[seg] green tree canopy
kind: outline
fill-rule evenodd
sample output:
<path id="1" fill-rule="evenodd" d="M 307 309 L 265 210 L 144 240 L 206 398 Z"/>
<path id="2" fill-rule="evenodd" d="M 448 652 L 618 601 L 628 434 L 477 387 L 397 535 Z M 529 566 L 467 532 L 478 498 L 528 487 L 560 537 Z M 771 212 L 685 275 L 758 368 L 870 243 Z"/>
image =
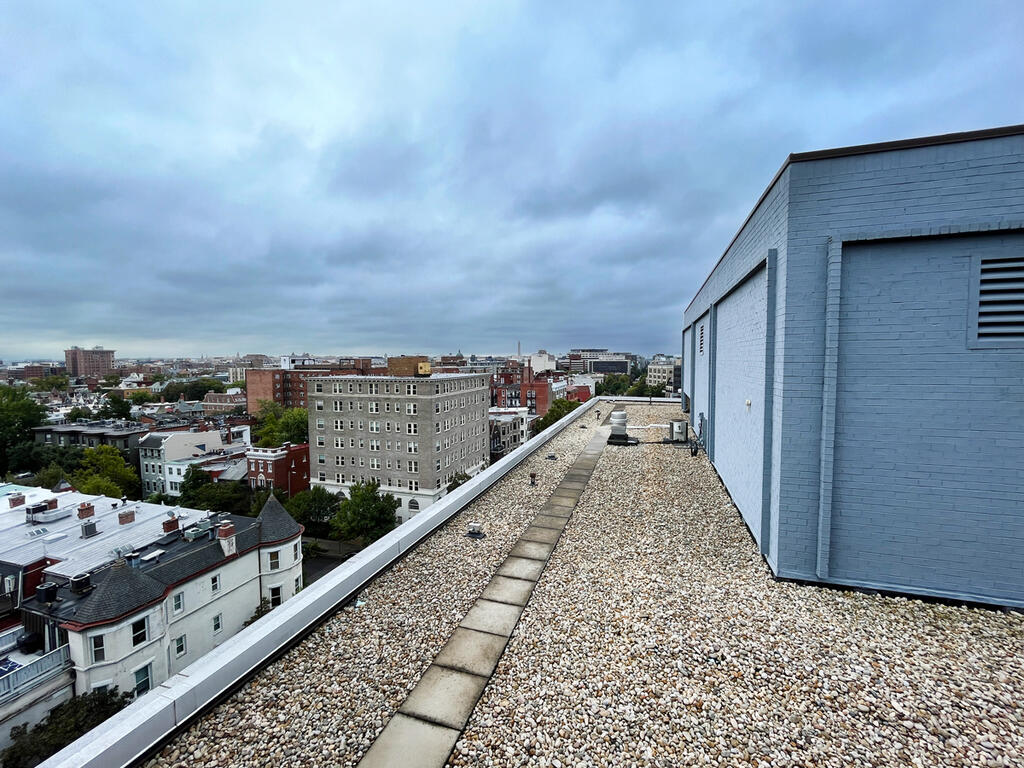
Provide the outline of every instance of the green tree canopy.
<path id="1" fill-rule="evenodd" d="M 70 409 L 65 418 L 69 422 L 73 422 L 79 419 L 94 419 L 94 414 L 90 409 L 86 407 L 77 406 Z"/>
<path id="2" fill-rule="evenodd" d="M 123 494 L 131 499 L 138 499 L 140 490 L 140 482 L 136 470 L 126 462 L 120 451 L 112 446 L 102 445 L 85 449 L 79 470 L 74 474 L 71 482 L 79 490 L 86 493 L 100 493 L 116 497 Z M 94 478 L 101 478 L 109 481 L 116 490 L 111 494 L 111 486 L 104 485 L 105 490 L 84 490 L 100 487 L 97 483 L 93 482 Z"/>
<path id="3" fill-rule="evenodd" d="M 446 490 L 450 493 L 469 480 L 470 476 L 464 471 L 458 471 L 449 483 Z"/>
<path id="4" fill-rule="evenodd" d="M 606 374 L 602 380 L 597 382 L 595 389 L 596 396 L 605 395 L 624 395 L 628 389 L 631 383 L 630 377 L 625 374 Z"/>
<path id="5" fill-rule="evenodd" d="M 213 479 L 211 474 L 194 465 L 190 465 L 185 471 L 184 478 L 179 488 L 180 492 L 179 500 L 182 506 L 197 508 L 198 494 L 201 489 L 213 483 Z"/>
<path id="6" fill-rule="evenodd" d="M 119 384 L 122 377 L 117 373 L 112 372 L 104 376 L 101 381 L 105 387 L 113 387 Z"/>
<path id="7" fill-rule="evenodd" d="M 260 422 L 255 431 L 259 446 L 270 447 L 279 445 L 286 441 L 295 444 L 300 444 L 308 442 L 308 412 L 302 408 L 283 409 L 279 404 L 261 400 L 258 415 Z"/>
<path id="8" fill-rule="evenodd" d="M 178 503 L 197 509 L 209 510 L 239 515 L 249 515 L 251 507 L 251 491 L 246 483 L 238 481 L 211 482 L 202 486 L 190 495 L 188 504 L 184 499 L 179 499 Z"/>
<path id="9" fill-rule="evenodd" d="M 657 385 L 647 385 L 646 374 L 643 374 L 626 392 L 626 396 L 637 397 L 664 397 L 664 387 Z"/>
<path id="10" fill-rule="evenodd" d="M 141 405 L 147 403 L 153 402 L 157 400 L 151 393 L 144 391 L 139 391 L 129 393 L 129 399 L 133 405 Z"/>
<path id="11" fill-rule="evenodd" d="M 65 390 L 68 388 L 69 380 L 66 375 L 51 375 L 32 380 L 33 387 L 38 391 Z"/>
<path id="12" fill-rule="evenodd" d="M 27 471 L 36 472 L 49 465 L 55 463 L 69 474 L 79 468 L 84 454 L 84 448 L 76 445 L 55 445 L 30 442 L 24 442 L 11 447 L 9 454 L 10 470 L 22 472 Z"/>
<path id="13" fill-rule="evenodd" d="M 185 400 L 191 401 L 202 400 L 209 391 L 223 393 L 226 389 L 224 383 L 218 379 L 208 378 L 202 378 L 187 382 L 172 382 L 165 387 L 161 393 L 168 402 L 179 400 L 183 394 Z"/>
<path id="14" fill-rule="evenodd" d="M 315 486 L 308 490 L 300 492 L 284 503 L 285 507 L 295 520 L 306 527 L 307 535 L 326 538 L 331 536 L 330 523 L 331 519 L 337 514 L 340 504 L 339 496 L 331 493 L 321 486 Z"/>
<path id="15" fill-rule="evenodd" d="M 244 391 L 248 387 L 246 382 L 243 378 L 243 380 L 234 381 L 228 384 L 227 389 L 238 388 Z"/>
<path id="16" fill-rule="evenodd" d="M 42 423 L 46 413 L 46 409 L 31 399 L 23 389 L 0 384 L 0 476 L 6 474 L 9 468 L 8 454 L 11 447 L 23 442 L 27 442 L 33 439 L 32 429 Z"/>
<path id="17" fill-rule="evenodd" d="M 562 398 L 553 401 L 546 414 L 532 422 L 530 427 L 532 435 L 536 435 L 560 419 L 580 406 L 580 402 L 572 401 Z"/>
<path id="18" fill-rule="evenodd" d="M 52 709 L 44 720 L 30 729 L 28 725 L 15 726 L 11 730 L 12 743 L 0 755 L 0 760 L 5 768 L 30 768 L 39 764 L 125 707 L 132 699 L 132 693 L 119 693 L 115 687 L 104 691 L 95 691 L 74 697 Z"/>
<path id="19" fill-rule="evenodd" d="M 130 418 L 131 413 L 132 403 L 126 400 L 120 394 L 114 393 L 107 396 L 105 403 L 99 410 L 97 415 L 101 418 L 121 419 L 122 420 Z"/>
<path id="20" fill-rule="evenodd" d="M 101 495 L 113 498 L 120 498 L 123 492 L 117 484 L 105 477 L 98 475 L 90 475 L 77 473 L 71 481 L 75 488 L 81 493 L 91 495 Z M 47 487 L 53 487 L 54 484 Z"/>
<path id="21" fill-rule="evenodd" d="M 362 538 L 365 544 L 370 544 L 396 527 L 396 514 L 399 504 L 398 500 L 390 493 L 380 495 L 379 486 L 376 482 L 354 484 L 350 489 L 350 497 L 342 501 L 331 525 L 335 536 L 341 539 Z"/>

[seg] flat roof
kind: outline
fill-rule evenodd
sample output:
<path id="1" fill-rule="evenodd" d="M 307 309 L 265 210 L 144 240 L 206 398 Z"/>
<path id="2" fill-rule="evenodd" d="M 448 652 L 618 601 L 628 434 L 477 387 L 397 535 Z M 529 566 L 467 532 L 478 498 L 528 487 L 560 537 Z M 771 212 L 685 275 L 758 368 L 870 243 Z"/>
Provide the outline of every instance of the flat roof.
<path id="1" fill-rule="evenodd" d="M 1024 135 L 1024 123 L 978 130 L 958 132 L 891 141 L 854 145 L 843 147 L 790 154 L 768 184 L 696 292 L 684 311 L 688 310 L 741 234 L 771 190 L 791 163 L 795 163 L 842 157 L 919 148 L 1013 136 Z"/>
<path id="2" fill-rule="evenodd" d="M 58 561 L 44 569 L 47 573 L 68 578 L 77 574 L 91 571 L 115 559 L 114 548 L 133 550 L 141 548 L 163 537 L 163 522 L 171 511 L 182 518 L 182 527 L 206 516 L 206 511 L 135 501 L 124 503 L 117 499 L 71 491 L 56 493 L 48 489 L 4 484 L 0 486 L 0 562 L 22 567 L 45 558 Z M 26 507 L 56 497 L 59 510 L 68 514 L 54 521 L 31 524 L 26 522 Z M 99 534 L 82 539 L 81 530 L 82 520 L 77 517 L 78 505 L 83 502 L 92 503 L 95 508 L 94 516 L 87 519 L 96 523 Z M 6 498 L 20 492 L 26 496 L 25 504 L 11 509 Z M 126 510 L 135 511 L 135 521 L 121 526 L 118 521 L 118 514 Z"/>
<path id="3" fill-rule="evenodd" d="M 929 765 L 947 764 L 951 749 L 962 750 L 964 764 L 982 765 L 981 748 L 998 757 L 1006 747 L 1024 748 L 1014 706 L 1024 695 L 1024 676 L 1014 674 L 1024 653 L 1024 616 L 775 581 L 706 457 L 695 458 L 646 431 L 639 446 L 605 448 L 449 761 L 449 766 L 518 764 L 528 752 L 539 764 L 606 764 L 626 755 L 645 765 L 796 763 L 823 765 L 854 753 L 863 764 L 904 764 L 910 754 Z M 589 416 L 553 439 L 360 592 L 356 599 L 165 747 L 150 765 L 170 766 L 194 748 L 208 754 L 244 754 L 249 763 L 272 762 L 278 750 L 298 762 L 356 765 L 468 612 L 517 539 L 595 433 L 596 419 Z M 625 405 L 632 425 L 662 424 L 679 413 L 677 402 L 665 405 Z M 464 535 L 467 521 L 483 522 L 487 538 L 475 540 Z M 537 471 L 536 487 L 526 478 Z"/>
<path id="4" fill-rule="evenodd" d="M 369 374 L 364 375 L 352 374 L 342 374 L 311 377 L 309 379 L 329 380 L 371 380 L 375 381 L 386 380 L 395 380 L 413 383 L 417 381 L 423 381 L 477 377 L 489 375 L 485 372 L 474 372 L 472 373 L 437 373 L 421 376 L 399 376 L 384 374 L 377 375 Z"/>

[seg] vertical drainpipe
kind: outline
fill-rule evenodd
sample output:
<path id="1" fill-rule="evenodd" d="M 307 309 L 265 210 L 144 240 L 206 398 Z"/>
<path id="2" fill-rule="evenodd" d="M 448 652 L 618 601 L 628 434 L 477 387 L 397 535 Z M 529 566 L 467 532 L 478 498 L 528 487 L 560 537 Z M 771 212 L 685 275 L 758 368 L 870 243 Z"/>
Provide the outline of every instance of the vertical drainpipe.
<path id="1" fill-rule="evenodd" d="M 771 487 L 772 463 L 774 384 L 777 263 L 777 249 L 769 249 L 766 258 L 766 322 L 764 386 L 763 453 L 762 478 L 762 499 L 759 550 L 762 555 L 767 555 L 770 550 L 771 520 Z"/>
<path id="2" fill-rule="evenodd" d="M 696 343 L 697 321 L 690 325 L 691 336 L 690 341 L 690 368 L 689 373 L 690 383 L 689 387 L 690 395 L 690 415 L 691 427 L 696 431 L 697 424 L 692 422 L 696 416 L 695 410 L 693 404 L 693 398 L 695 391 Z"/>
<path id="3" fill-rule="evenodd" d="M 717 322 L 718 302 L 711 304 L 709 320 L 709 338 L 708 342 L 709 352 L 709 366 L 708 409 L 707 452 L 709 461 L 714 462 L 715 438 L 715 414 L 716 400 L 715 393 L 717 374 Z"/>
<path id="4" fill-rule="evenodd" d="M 829 237 L 827 247 L 825 329 L 819 477 L 819 496 L 816 573 L 819 578 L 827 578 L 829 574 L 835 436 L 836 401 L 841 290 L 842 242 L 837 238 Z"/>

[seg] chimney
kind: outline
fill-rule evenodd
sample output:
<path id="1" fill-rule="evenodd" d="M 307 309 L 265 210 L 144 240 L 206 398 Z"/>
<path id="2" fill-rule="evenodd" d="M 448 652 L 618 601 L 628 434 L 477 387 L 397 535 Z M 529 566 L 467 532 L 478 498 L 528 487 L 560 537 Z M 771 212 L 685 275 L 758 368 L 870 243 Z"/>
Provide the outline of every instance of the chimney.
<path id="1" fill-rule="evenodd" d="M 126 510 L 118 512 L 118 519 L 119 525 L 125 525 L 134 522 L 135 518 L 135 509 Z"/>
<path id="2" fill-rule="evenodd" d="M 21 493 L 17 493 L 9 496 L 9 507 L 14 508 L 25 504 L 25 496 Z"/>
<path id="3" fill-rule="evenodd" d="M 54 497 L 46 500 L 47 510 L 52 510 L 57 509 L 58 505 L 58 500 Z"/>
<path id="4" fill-rule="evenodd" d="M 218 530 L 218 539 L 225 556 L 230 556 L 236 554 L 236 549 L 235 526 L 230 522 L 226 522 L 221 524 Z"/>
<path id="5" fill-rule="evenodd" d="M 91 517 L 95 514 L 95 509 L 93 503 L 81 502 L 78 508 L 78 519 L 85 519 Z"/>
<path id="6" fill-rule="evenodd" d="M 177 517 L 173 517 L 163 521 L 163 531 L 166 533 L 170 533 L 179 530 L 179 520 Z"/>

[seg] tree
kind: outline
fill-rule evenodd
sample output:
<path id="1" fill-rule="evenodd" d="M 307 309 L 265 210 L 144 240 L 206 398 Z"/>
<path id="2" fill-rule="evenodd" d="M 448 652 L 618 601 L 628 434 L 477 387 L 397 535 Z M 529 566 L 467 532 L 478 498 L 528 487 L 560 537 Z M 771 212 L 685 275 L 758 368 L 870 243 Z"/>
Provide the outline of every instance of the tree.
<path id="1" fill-rule="evenodd" d="M 283 409 L 279 404 L 261 400 L 258 415 L 260 422 L 255 431 L 258 441 L 258 445 L 262 447 L 271 447 L 279 445 L 286 441 L 295 444 L 300 444 L 308 442 L 308 412 L 302 408 Z"/>
<path id="2" fill-rule="evenodd" d="M 447 487 L 447 492 L 450 493 L 469 480 L 470 476 L 464 471 L 459 471 L 452 478 Z"/>
<path id="3" fill-rule="evenodd" d="M 116 688 L 95 691 L 71 698 L 52 709 L 44 720 L 30 729 L 28 725 L 15 726 L 11 730 L 12 743 L 0 755 L 0 760 L 5 768 L 29 768 L 37 765 L 103 722 L 129 704 L 133 698 L 131 692 L 119 693 Z"/>
<path id="4" fill-rule="evenodd" d="M 570 401 L 564 398 L 560 398 L 553 401 L 546 414 L 542 417 L 535 420 L 531 423 L 531 435 L 536 435 L 581 405 L 581 403 L 574 401 Z"/>
<path id="5" fill-rule="evenodd" d="M 179 499 L 171 495 L 164 492 L 155 492 L 145 499 L 146 503 L 157 504 L 179 505 Z"/>
<path id="6" fill-rule="evenodd" d="M 119 384 L 121 380 L 121 376 L 118 374 L 113 372 L 106 375 L 102 378 L 102 382 L 105 387 L 111 388 Z"/>
<path id="7" fill-rule="evenodd" d="M 130 392 L 129 399 L 133 405 L 141 405 L 155 401 L 156 399 L 153 395 L 146 391 Z"/>
<path id="8" fill-rule="evenodd" d="M 70 409 L 65 418 L 69 422 L 73 422 L 79 419 L 93 419 L 94 415 L 90 409 L 86 407 L 77 406 Z"/>
<path id="9" fill-rule="evenodd" d="M 258 606 L 252 615 L 243 625 L 246 627 L 258 620 L 260 618 L 269 613 L 273 608 L 268 597 L 262 597 Z"/>
<path id="10" fill-rule="evenodd" d="M 50 375 L 44 377 L 32 380 L 31 384 L 38 391 L 67 390 L 69 382 L 67 375 Z"/>
<path id="11" fill-rule="evenodd" d="M 605 395 L 624 395 L 631 383 L 629 376 L 625 374 L 606 374 L 602 381 L 597 382 L 595 389 L 596 396 Z"/>
<path id="12" fill-rule="evenodd" d="M 284 502 L 284 506 L 296 521 L 303 525 L 310 536 L 325 538 L 330 536 L 330 521 L 337 513 L 340 504 L 340 500 L 337 495 L 331 493 L 321 486 L 315 486 L 309 490 L 298 493 L 290 499 Z"/>
<path id="13" fill-rule="evenodd" d="M 633 397 L 663 397 L 663 387 L 655 385 L 647 385 L 646 374 L 644 374 L 627 390 L 626 395 Z"/>
<path id="14" fill-rule="evenodd" d="M 27 392 L 20 389 L 0 384 L 0 477 L 8 471 L 8 455 L 10 448 L 20 443 L 32 440 L 32 429 L 42 423 L 47 410 L 30 398 Z"/>
<path id="15" fill-rule="evenodd" d="M 127 463 L 118 449 L 113 446 L 103 445 L 85 449 L 80 468 L 73 476 L 72 484 L 83 493 L 100 493 L 113 496 L 123 495 L 133 499 L 138 498 L 140 487 L 139 477 L 135 469 Z M 101 487 L 92 478 L 102 478 L 108 480 L 117 490 L 111 494 L 110 490 L 111 486 L 104 485 L 105 490 L 84 490 Z"/>
<path id="16" fill-rule="evenodd" d="M 114 498 L 118 498 L 124 493 L 118 485 L 108 478 L 98 475 L 91 475 L 77 474 L 72 481 L 72 485 L 81 493 L 89 495 L 100 495 Z"/>
<path id="17" fill-rule="evenodd" d="M 54 462 L 39 470 L 28 484 L 37 487 L 54 488 L 64 479 L 69 475 L 59 464 Z"/>
<path id="18" fill-rule="evenodd" d="M 202 400 L 209 391 L 220 393 L 225 391 L 225 384 L 218 379 L 208 378 L 201 378 L 192 381 L 184 382 L 173 382 L 167 385 L 161 393 L 168 402 L 180 399 L 183 395 L 185 400 L 192 401 Z"/>
<path id="19" fill-rule="evenodd" d="M 362 538 L 365 544 L 370 544 L 396 527 L 396 512 L 399 506 L 398 500 L 390 493 L 380 495 L 378 482 L 356 483 L 350 487 L 350 497 L 342 501 L 331 525 L 333 534 L 341 539 Z"/>
<path id="20" fill-rule="evenodd" d="M 132 405 L 129 401 L 125 400 L 120 394 L 113 393 L 108 395 L 105 402 L 98 412 L 98 416 L 101 418 L 124 420 L 130 418 Z"/>
<path id="21" fill-rule="evenodd" d="M 199 488 L 196 492 L 192 494 L 187 505 L 183 499 L 179 499 L 179 504 L 199 509 L 207 509 L 230 514 L 245 515 L 249 514 L 251 503 L 251 491 L 247 484 L 243 482 L 228 481 L 230 482 L 211 482 Z"/>
<path id="22" fill-rule="evenodd" d="M 184 478 L 179 488 L 180 492 L 179 501 L 182 506 L 196 508 L 199 501 L 199 493 L 202 488 L 213 483 L 213 479 L 211 474 L 194 465 L 190 465 L 185 472 Z"/>
<path id="23" fill-rule="evenodd" d="M 227 389 L 236 388 L 246 391 L 247 385 L 246 380 L 237 380 L 239 381 L 234 381 L 228 384 Z"/>
<path id="24" fill-rule="evenodd" d="M 75 471 L 80 467 L 84 454 L 84 448 L 76 445 L 53 445 L 30 442 L 22 442 L 10 448 L 9 455 L 9 462 L 11 470 L 36 472 L 51 464 L 56 464 L 68 473 Z"/>

